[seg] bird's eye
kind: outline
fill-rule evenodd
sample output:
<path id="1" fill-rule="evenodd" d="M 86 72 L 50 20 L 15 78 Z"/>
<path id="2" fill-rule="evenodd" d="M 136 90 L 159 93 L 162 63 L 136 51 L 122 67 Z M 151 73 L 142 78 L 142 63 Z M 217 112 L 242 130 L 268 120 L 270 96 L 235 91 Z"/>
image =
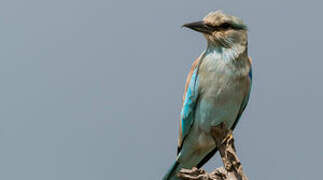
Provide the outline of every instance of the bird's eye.
<path id="1" fill-rule="evenodd" d="M 223 29 L 227 29 L 231 28 L 231 25 L 229 23 L 225 23 L 219 26 Z"/>

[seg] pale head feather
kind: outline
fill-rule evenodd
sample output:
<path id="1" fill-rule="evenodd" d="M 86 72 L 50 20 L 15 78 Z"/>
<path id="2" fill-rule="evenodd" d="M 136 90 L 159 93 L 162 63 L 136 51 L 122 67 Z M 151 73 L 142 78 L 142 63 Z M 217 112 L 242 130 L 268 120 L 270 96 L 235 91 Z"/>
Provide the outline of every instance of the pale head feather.
<path id="1" fill-rule="evenodd" d="M 236 45 L 243 46 L 247 47 L 247 27 L 244 23 L 240 18 L 234 16 L 228 15 L 219 10 L 218 11 L 212 12 L 207 15 L 203 18 L 204 23 L 211 26 L 215 27 L 219 27 L 219 29 L 209 34 L 204 34 L 204 35 L 210 44 L 217 46 L 222 46 L 228 48 L 229 48 Z M 228 27 L 224 28 L 222 28 L 226 26 Z"/>

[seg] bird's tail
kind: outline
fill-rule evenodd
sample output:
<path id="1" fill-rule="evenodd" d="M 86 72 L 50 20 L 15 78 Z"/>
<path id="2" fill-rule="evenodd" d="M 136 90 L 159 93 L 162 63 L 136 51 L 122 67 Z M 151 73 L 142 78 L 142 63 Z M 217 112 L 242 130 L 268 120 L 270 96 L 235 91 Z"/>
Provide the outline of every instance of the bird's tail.
<path id="1" fill-rule="evenodd" d="M 175 161 L 175 162 L 171 167 L 163 178 L 162 180 L 180 180 L 177 176 L 177 174 L 180 170 L 182 168 L 179 162 L 177 161 Z"/>

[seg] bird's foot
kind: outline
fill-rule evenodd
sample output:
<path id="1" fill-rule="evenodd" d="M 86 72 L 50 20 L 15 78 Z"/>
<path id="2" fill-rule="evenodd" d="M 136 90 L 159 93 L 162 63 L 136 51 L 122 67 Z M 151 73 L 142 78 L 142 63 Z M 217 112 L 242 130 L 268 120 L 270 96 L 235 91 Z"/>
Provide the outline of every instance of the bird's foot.
<path id="1" fill-rule="evenodd" d="M 183 180 L 193 180 L 191 179 L 198 180 L 211 180 L 210 176 L 209 175 L 205 170 L 196 168 L 196 167 L 191 168 L 193 169 L 181 169 L 179 173 L 178 172 L 178 177 L 182 179 Z"/>
<path id="2" fill-rule="evenodd" d="M 224 123 L 222 123 L 216 126 L 212 127 L 211 132 L 214 140 L 215 140 L 217 147 L 219 147 L 224 143 L 233 138 L 232 131 L 233 130 L 228 129 Z"/>

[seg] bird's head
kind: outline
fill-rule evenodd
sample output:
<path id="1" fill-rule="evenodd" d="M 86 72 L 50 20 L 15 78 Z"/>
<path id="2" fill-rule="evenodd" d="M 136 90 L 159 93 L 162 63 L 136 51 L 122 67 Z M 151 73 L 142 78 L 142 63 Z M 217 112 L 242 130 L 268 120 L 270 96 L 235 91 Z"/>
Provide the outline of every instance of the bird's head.
<path id="1" fill-rule="evenodd" d="M 216 11 L 210 13 L 204 17 L 202 21 L 199 21 L 191 23 L 184 24 L 183 26 L 199 32 L 203 33 L 209 44 L 219 47 L 231 48 L 234 45 L 247 46 L 247 27 L 240 18 L 233 16 L 224 14 L 222 11 Z"/>

